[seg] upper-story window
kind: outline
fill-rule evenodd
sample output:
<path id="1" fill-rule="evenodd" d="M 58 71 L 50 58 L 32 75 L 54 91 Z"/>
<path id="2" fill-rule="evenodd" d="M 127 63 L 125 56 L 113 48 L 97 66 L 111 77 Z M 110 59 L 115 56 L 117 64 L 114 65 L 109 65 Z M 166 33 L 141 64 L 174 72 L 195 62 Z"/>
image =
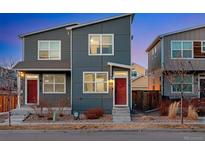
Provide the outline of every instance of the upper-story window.
<path id="1" fill-rule="evenodd" d="M 180 59 L 178 58 L 184 59 L 189 58 L 193 58 L 193 42 L 191 41 L 172 41 L 171 44 L 171 56 L 174 60 L 176 58 Z"/>
<path id="2" fill-rule="evenodd" d="M 153 57 L 156 53 L 156 46 L 151 50 L 152 55 Z"/>
<path id="3" fill-rule="evenodd" d="M 61 41 L 47 40 L 39 40 L 38 43 L 38 60 L 60 60 L 61 58 Z"/>
<path id="4" fill-rule="evenodd" d="M 89 47 L 88 51 L 89 53 L 87 54 L 92 55 L 114 55 L 114 35 L 112 34 L 89 34 L 88 49 Z"/>
<path id="5" fill-rule="evenodd" d="M 201 52 L 205 53 L 205 41 L 202 41 L 201 44 L 201 50 L 202 48 Z"/>

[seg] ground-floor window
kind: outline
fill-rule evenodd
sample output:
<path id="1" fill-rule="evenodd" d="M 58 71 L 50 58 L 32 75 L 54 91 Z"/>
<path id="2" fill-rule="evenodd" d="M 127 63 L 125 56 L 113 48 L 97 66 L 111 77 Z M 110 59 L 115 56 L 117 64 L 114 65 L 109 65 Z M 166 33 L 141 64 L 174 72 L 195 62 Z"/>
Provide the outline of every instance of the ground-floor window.
<path id="1" fill-rule="evenodd" d="M 43 93 L 66 93 L 66 75 L 64 74 L 44 74 L 43 77 Z"/>
<path id="2" fill-rule="evenodd" d="M 83 93 L 108 93 L 108 72 L 83 72 Z"/>
<path id="3" fill-rule="evenodd" d="M 176 75 L 174 76 L 173 76 L 172 91 L 174 93 L 180 93 L 183 89 L 183 92 L 188 93 L 192 93 L 193 89 L 193 76 L 191 75 L 184 75 L 184 79 L 182 75 Z"/>

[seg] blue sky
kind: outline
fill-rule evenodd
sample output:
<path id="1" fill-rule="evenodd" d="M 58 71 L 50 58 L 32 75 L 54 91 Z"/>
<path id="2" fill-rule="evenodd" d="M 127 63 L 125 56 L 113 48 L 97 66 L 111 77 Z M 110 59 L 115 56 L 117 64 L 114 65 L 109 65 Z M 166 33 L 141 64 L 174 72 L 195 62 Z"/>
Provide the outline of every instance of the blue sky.
<path id="1" fill-rule="evenodd" d="M 0 16 L 0 61 L 5 60 L 12 58 L 17 60 L 21 60 L 21 55 L 22 45 L 21 41 L 18 37 L 19 34 L 30 32 L 49 27 L 61 25 L 66 23 L 75 22 L 84 23 L 103 18 L 114 16 L 119 14 L 99 14 L 95 13 L 89 14 L 69 14 L 71 13 L 63 14 L 5 14 L 1 13 Z M 142 14 L 136 14 L 132 26 L 132 33 L 134 37 L 132 41 L 132 62 L 138 63 L 146 67 L 147 67 L 147 56 L 145 50 L 157 35 L 189 27 L 205 24 L 205 14 L 149 14 L 144 13 Z"/>

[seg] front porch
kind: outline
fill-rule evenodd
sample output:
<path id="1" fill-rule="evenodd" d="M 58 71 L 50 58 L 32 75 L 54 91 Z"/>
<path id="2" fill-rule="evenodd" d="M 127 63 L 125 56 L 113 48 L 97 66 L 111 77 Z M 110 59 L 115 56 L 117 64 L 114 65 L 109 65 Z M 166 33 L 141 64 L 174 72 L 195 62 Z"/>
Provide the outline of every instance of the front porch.
<path id="1" fill-rule="evenodd" d="M 63 104 L 67 106 L 65 107 L 69 107 L 71 106 L 70 101 L 70 95 L 71 89 L 70 85 L 71 81 L 70 72 L 58 71 L 59 72 L 48 71 L 44 72 L 40 71 L 23 71 L 25 72 L 20 71 L 18 77 L 18 85 L 17 83 L 18 89 L 18 108 L 26 106 L 43 106 L 41 105 L 52 107 L 58 107 L 62 101 L 66 102 Z"/>

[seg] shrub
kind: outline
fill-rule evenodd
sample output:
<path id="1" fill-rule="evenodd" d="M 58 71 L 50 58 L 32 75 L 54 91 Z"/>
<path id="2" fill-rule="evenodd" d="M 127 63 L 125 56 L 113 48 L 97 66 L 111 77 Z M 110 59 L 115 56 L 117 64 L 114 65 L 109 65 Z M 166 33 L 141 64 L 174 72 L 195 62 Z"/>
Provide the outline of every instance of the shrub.
<path id="1" fill-rule="evenodd" d="M 196 109 L 191 105 L 189 105 L 188 110 L 187 118 L 194 120 L 197 120 L 198 119 L 198 115 Z"/>
<path id="2" fill-rule="evenodd" d="M 168 116 L 171 120 L 172 119 L 176 118 L 177 114 L 177 112 L 179 104 L 178 102 L 176 102 L 172 103 L 169 107 L 169 111 Z"/>
<path id="3" fill-rule="evenodd" d="M 59 116 L 62 117 L 64 116 L 64 112 L 63 114 L 64 108 L 69 106 L 69 99 L 65 98 L 64 98 L 58 102 L 58 111 L 59 109 L 58 113 L 59 111 Z"/>
<path id="4" fill-rule="evenodd" d="M 102 108 L 92 108 L 94 109 L 90 109 L 88 110 L 84 113 L 87 119 L 97 119 L 103 116 L 104 112 Z"/>

